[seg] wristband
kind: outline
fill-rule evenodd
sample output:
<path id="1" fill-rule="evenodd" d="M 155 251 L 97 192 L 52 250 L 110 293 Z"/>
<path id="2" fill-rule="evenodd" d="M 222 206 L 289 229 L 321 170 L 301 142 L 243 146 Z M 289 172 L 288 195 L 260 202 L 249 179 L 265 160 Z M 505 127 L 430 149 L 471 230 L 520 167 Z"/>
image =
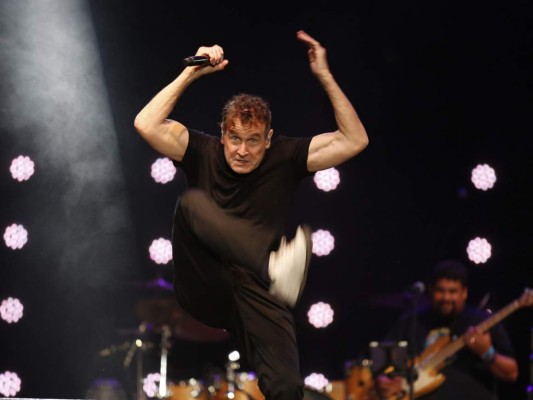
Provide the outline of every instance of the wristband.
<path id="1" fill-rule="evenodd" d="M 491 345 L 489 349 L 481 356 L 481 359 L 485 362 L 489 364 L 492 364 L 495 360 L 496 356 L 496 352 L 494 346 Z"/>

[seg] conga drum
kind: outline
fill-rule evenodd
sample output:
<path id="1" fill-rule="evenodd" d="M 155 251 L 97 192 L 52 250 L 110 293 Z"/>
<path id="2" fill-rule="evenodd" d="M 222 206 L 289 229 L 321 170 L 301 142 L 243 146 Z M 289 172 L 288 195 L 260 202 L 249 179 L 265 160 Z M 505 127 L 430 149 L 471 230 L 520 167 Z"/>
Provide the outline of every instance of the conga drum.
<path id="1" fill-rule="evenodd" d="M 169 383 L 168 387 L 170 394 L 170 400 L 208 400 L 208 393 L 206 389 L 203 384 L 199 381 L 195 379 L 190 379 L 186 381 L 184 380 L 178 382 L 177 384 Z"/>
<path id="2" fill-rule="evenodd" d="M 229 399 L 238 400 L 266 400 L 259 388 L 257 378 L 255 374 L 251 372 L 242 372 L 240 373 L 235 373 L 235 380 L 232 385 L 228 384 L 228 381 L 224 380 L 216 390 L 215 400 L 225 400 Z"/>
<path id="3" fill-rule="evenodd" d="M 236 399 L 241 399 L 246 400 L 250 399 L 257 400 L 264 400 L 265 398 L 259 388 L 258 383 L 257 376 L 252 372 L 242 372 L 236 374 L 235 381 L 238 390 L 236 392 Z M 241 397 L 237 397 L 238 394 Z"/>

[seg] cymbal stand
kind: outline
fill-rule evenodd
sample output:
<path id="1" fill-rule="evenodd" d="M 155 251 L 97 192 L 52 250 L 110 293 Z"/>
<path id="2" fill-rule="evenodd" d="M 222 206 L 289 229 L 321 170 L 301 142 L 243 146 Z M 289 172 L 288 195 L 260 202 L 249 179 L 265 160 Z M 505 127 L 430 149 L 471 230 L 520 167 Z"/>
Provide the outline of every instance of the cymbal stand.
<path id="1" fill-rule="evenodd" d="M 414 400 L 414 382 L 418 379 L 418 375 L 417 370 L 415 366 L 416 355 L 418 352 L 416 341 L 417 325 L 417 320 L 418 302 L 420 293 L 414 293 L 411 300 L 412 302 L 413 315 L 412 317 L 410 331 L 410 336 L 408 344 L 408 355 L 409 361 L 407 373 L 408 373 L 408 381 L 409 393 L 408 400 Z"/>
<path id="2" fill-rule="evenodd" d="M 145 393 L 143 389 L 143 358 L 142 353 L 148 349 L 150 349 L 153 347 L 153 343 L 144 341 L 142 336 L 146 331 L 147 327 L 144 321 L 139 327 L 139 331 L 140 335 L 132 342 L 128 350 L 125 358 L 123 362 L 123 366 L 127 369 L 130 365 L 132 360 L 135 355 L 137 356 L 136 365 L 136 400 L 146 400 Z"/>
<path id="3" fill-rule="evenodd" d="M 163 399 L 169 398 L 171 394 L 169 392 L 167 386 L 167 363 L 169 344 L 169 339 L 171 334 L 170 329 L 168 325 L 163 325 L 162 329 L 161 340 L 161 351 L 160 372 L 159 389 L 157 395 L 158 398 Z"/>
<path id="4" fill-rule="evenodd" d="M 239 388 L 237 385 L 235 371 L 241 367 L 237 361 L 240 357 L 237 352 L 232 352 L 228 357 L 229 361 L 225 364 L 226 370 L 227 392 L 225 398 L 231 399 L 235 398 L 235 393 Z"/>
<path id="5" fill-rule="evenodd" d="M 137 395 L 136 400 L 146 400 L 145 391 L 144 393 L 143 386 L 143 378 L 142 374 L 143 366 L 143 360 L 142 355 L 143 354 L 139 353 L 137 359 L 137 374 L 136 378 L 137 384 Z"/>

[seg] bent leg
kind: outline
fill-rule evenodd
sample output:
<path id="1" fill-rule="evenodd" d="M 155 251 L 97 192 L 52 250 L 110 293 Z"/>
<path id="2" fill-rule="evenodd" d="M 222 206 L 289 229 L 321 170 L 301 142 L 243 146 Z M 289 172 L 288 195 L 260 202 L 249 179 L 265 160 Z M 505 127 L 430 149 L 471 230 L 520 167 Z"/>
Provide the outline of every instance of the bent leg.
<path id="1" fill-rule="evenodd" d="M 204 191 L 197 189 L 189 189 L 182 195 L 177 207 L 176 212 L 198 239 L 211 251 L 221 258 L 251 270 L 265 278 L 265 272 L 270 250 L 276 237 L 274 232 L 255 226 L 248 221 L 234 216 L 228 213 L 212 200 Z"/>
<path id="2" fill-rule="evenodd" d="M 178 302 L 184 310 L 188 311 L 192 316 L 213 327 L 226 328 L 233 313 L 234 272 L 222 258 L 208 249 L 190 228 L 182 213 L 177 211 L 175 214 L 172 232 L 173 267 L 174 273 L 174 289 Z"/>
<path id="3" fill-rule="evenodd" d="M 237 334 L 242 341 L 247 358 L 257 374 L 259 387 L 267 400 L 296 400 L 303 399 L 304 387 L 299 370 L 299 356 L 293 318 L 286 306 L 269 294 L 268 288 L 260 283 L 257 278 L 248 273 L 244 273 L 236 284 L 235 301 L 240 320 L 234 321 Z"/>

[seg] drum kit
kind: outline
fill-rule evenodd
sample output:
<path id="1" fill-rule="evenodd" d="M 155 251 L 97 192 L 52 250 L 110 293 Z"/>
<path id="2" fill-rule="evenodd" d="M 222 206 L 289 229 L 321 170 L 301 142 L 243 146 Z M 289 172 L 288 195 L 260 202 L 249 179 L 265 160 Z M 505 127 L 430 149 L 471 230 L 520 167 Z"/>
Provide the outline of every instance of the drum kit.
<path id="1" fill-rule="evenodd" d="M 152 393 L 150 397 L 174 400 L 225 400 L 229 399 L 242 400 L 265 400 L 260 390 L 255 373 L 239 371 L 238 359 L 228 357 L 228 361 L 225 365 L 225 373 L 216 374 L 206 379 L 189 378 L 176 381 L 168 378 L 167 367 L 171 339 L 201 343 L 212 343 L 223 342 L 231 338 L 225 330 L 210 327 L 195 319 L 180 307 L 172 292 L 172 284 L 161 277 L 150 281 L 133 283 L 135 287 L 149 289 L 151 295 L 143 298 L 136 303 L 134 309 L 137 316 L 142 322 L 138 328 L 121 330 L 118 334 L 133 336 L 133 340 L 100 351 L 100 356 L 104 357 L 116 352 L 124 352 L 123 366 L 127 369 L 136 357 L 136 400 L 146 400 L 148 396 L 143 386 L 145 379 L 143 375 L 143 353 L 149 350 L 158 349 L 159 376 L 156 393 Z M 373 361 L 368 358 L 361 358 L 345 363 L 345 379 L 333 381 L 319 391 L 306 388 L 304 399 L 356 400 L 369 400 L 373 391 Z M 378 299 L 377 304 L 386 301 L 398 305 L 397 299 Z M 155 342 L 150 340 L 148 334 L 155 334 L 157 338 Z"/>
<path id="2" fill-rule="evenodd" d="M 238 400 L 264 400 L 265 398 L 262 394 L 258 386 L 255 374 L 248 372 L 235 373 L 233 380 L 229 379 L 218 379 L 212 384 L 207 385 L 201 381 L 194 379 L 190 379 L 187 381 L 181 381 L 176 384 L 171 384 L 169 387 L 170 398 L 173 400 L 223 400 L 231 399 Z"/>
<path id="3" fill-rule="evenodd" d="M 180 400 L 196 399 L 201 400 L 224 400 L 228 399 L 245 400 L 265 400 L 257 384 L 257 378 L 253 372 L 241 372 L 238 360 L 232 359 L 226 363 L 225 376 L 218 375 L 205 379 L 175 380 L 168 376 L 167 366 L 172 339 L 189 342 L 214 344 L 227 341 L 231 336 L 224 330 L 210 327 L 197 320 L 180 307 L 172 291 L 172 284 L 163 278 L 158 278 L 143 282 L 131 282 L 130 285 L 150 295 L 138 300 L 134 308 L 135 313 L 141 324 L 136 328 L 119 330 L 118 335 L 134 338 L 119 345 L 114 345 L 100 351 L 100 357 L 105 357 L 118 352 L 125 353 L 122 364 L 127 369 L 136 359 L 136 400 L 146 400 L 149 396 L 161 399 Z M 159 370 L 156 393 L 148 396 L 144 388 L 145 380 L 143 369 L 143 353 L 154 350 L 158 351 Z M 158 341 L 153 341 L 154 334 Z"/>

